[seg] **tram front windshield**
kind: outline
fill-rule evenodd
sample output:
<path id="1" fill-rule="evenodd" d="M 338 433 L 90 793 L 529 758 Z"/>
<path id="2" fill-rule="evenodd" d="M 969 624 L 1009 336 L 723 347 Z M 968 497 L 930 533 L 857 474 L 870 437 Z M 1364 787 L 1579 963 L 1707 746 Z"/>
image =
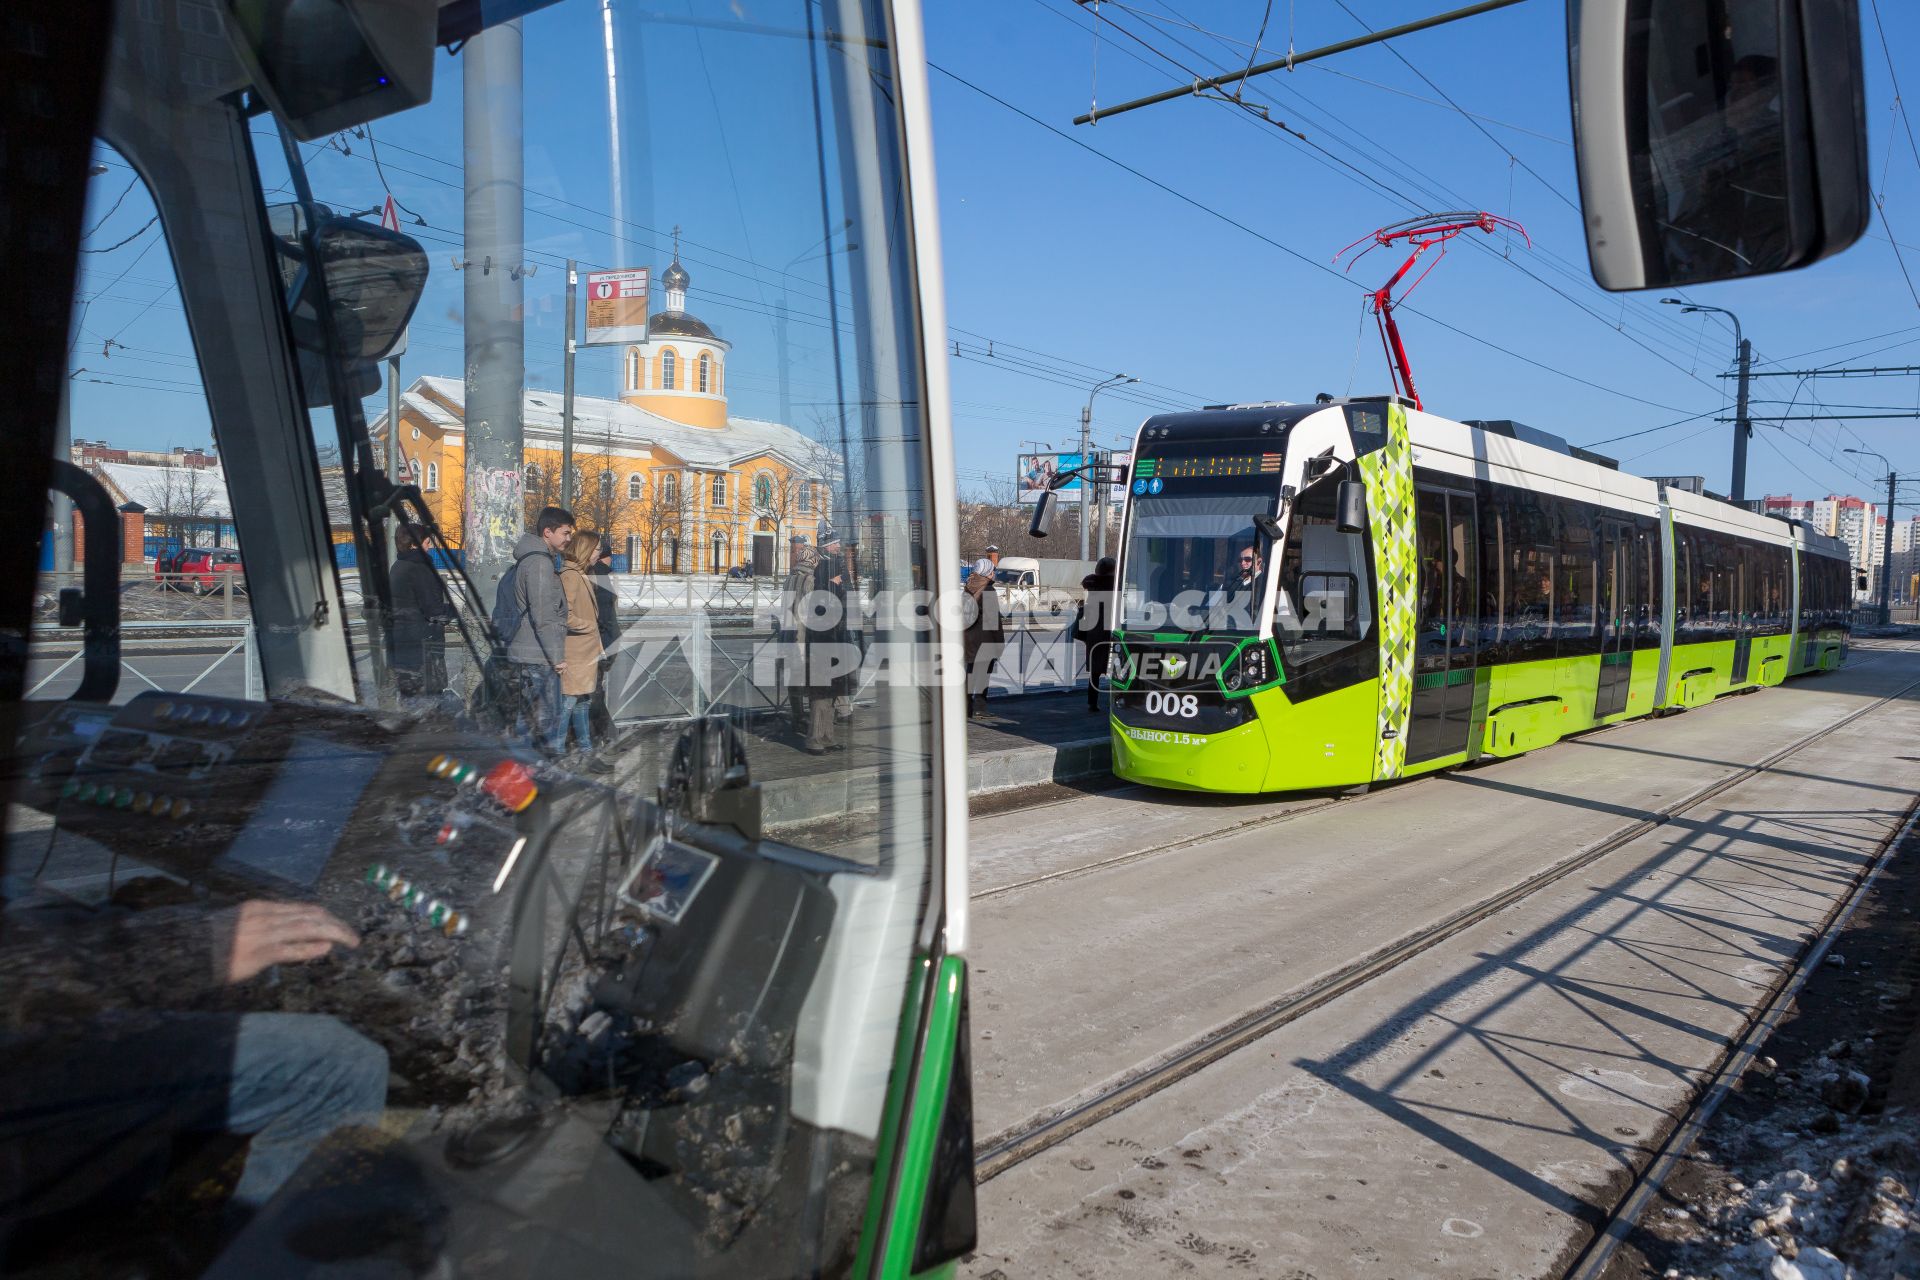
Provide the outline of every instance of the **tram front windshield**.
<path id="1" fill-rule="evenodd" d="M 1254 523 L 1254 515 L 1271 512 L 1277 499 L 1272 486 L 1252 483 L 1223 486 L 1213 480 L 1204 491 L 1135 497 L 1126 552 L 1120 625 L 1127 630 L 1199 632 L 1254 632 L 1265 583 L 1269 545 Z"/>

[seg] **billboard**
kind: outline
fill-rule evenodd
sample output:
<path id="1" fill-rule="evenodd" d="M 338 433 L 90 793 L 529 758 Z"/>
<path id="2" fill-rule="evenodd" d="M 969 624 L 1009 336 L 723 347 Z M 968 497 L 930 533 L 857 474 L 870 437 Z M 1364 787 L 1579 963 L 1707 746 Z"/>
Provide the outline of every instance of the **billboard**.
<path id="1" fill-rule="evenodd" d="M 1037 503 L 1040 495 L 1050 487 L 1061 473 L 1073 470 L 1081 465 L 1081 453 L 1029 453 L 1017 455 L 1016 482 L 1017 500 L 1023 504 Z M 1059 484 L 1055 490 L 1057 501 L 1070 504 L 1081 502 L 1082 480 L 1076 476 Z"/>
<path id="2" fill-rule="evenodd" d="M 586 277 L 586 319 L 584 345 L 617 345 L 643 343 L 647 340 L 648 300 L 650 269 L 640 268 L 588 273 Z"/>
<path id="3" fill-rule="evenodd" d="M 1029 453 L 1017 455 L 1016 487 L 1019 503 L 1032 504 L 1058 475 L 1082 466 L 1082 454 L 1074 453 Z M 1096 459 L 1117 466 L 1120 471 L 1106 473 L 1113 478 L 1107 489 L 1106 501 L 1117 508 L 1125 505 L 1132 459 L 1132 451 L 1110 451 L 1093 455 Z M 1082 494 L 1092 489 L 1091 482 L 1083 484 L 1083 477 L 1074 477 L 1065 481 L 1055 490 L 1058 502 L 1075 505 L 1082 501 Z"/>

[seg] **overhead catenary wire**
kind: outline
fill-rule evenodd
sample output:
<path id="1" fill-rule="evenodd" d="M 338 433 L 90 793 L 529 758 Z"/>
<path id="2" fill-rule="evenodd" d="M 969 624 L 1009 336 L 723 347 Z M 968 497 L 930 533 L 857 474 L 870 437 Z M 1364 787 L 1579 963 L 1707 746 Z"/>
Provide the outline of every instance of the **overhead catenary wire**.
<path id="1" fill-rule="evenodd" d="M 1430 202 L 1442 203 L 1452 207 L 1484 207 L 1484 202 L 1472 200 L 1448 188 L 1372 138 L 1360 133 L 1334 115 L 1331 122 L 1319 126 L 1338 139 L 1340 128 L 1355 134 L 1367 145 L 1363 148 L 1351 140 L 1341 140 L 1341 144 L 1366 160 L 1399 177 L 1417 191 L 1421 190 Z M 1425 212 L 1426 208 L 1368 172 L 1337 157 L 1333 160 L 1371 186 L 1377 188 L 1410 212 Z M 1581 287 L 1594 291 L 1590 276 L 1542 246 L 1537 246 L 1537 256 L 1549 259 L 1541 265 Z M 1675 322 L 1656 311 L 1648 310 L 1635 312 L 1640 319 L 1675 336 L 1679 342 L 1692 342 L 1696 335 L 1680 330 Z M 1581 305 L 1563 291 L 1547 283 L 1529 269 L 1520 265 L 1504 254 L 1496 254 L 1525 275 L 1553 291 L 1573 305 Z M 1129 36 L 1186 75 L 1196 74 L 1190 68 L 1129 32 Z M 1647 348 L 1647 343 L 1625 333 L 1624 325 L 1610 322 L 1588 307 L 1583 309 L 1593 318 L 1620 332 L 1635 344 Z M 1192 56 L 1211 62 L 1206 55 L 1176 37 L 1170 37 L 1173 43 Z M 1331 155 L 1292 129 L 1287 136 L 1298 138 L 1325 155 Z M 1156 0 L 1169 14 L 1185 17 L 1166 0 Z M 1666 359 L 1680 371 L 1691 375 L 1691 371 L 1681 368 L 1678 361 L 1649 350 L 1657 358 Z M 1390 163 L 1384 163 L 1369 154 L 1368 147 L 1385 155 Z M 1475 240 L 1471 244 L 1483 251 L 1494 252 L 1490 246 Z M 1684 351 L 1685 347 L 1676 344 L 1671 349 L 1677 352 Z M 1502 154 L 1511 157 L 1510 151 L 1503 147 Z M 1452 104 L 1454 110 L 1460 110 L 1457 104 Z"/>
<path id="2" fill-rule="evenodd" d="M 1346 275 L 1252 227 L 1246 223 L 1061 130 L 931 59 L 928 67 L 1025 120 L 1147 183 L 1176 199 L 1236 229 L 1323 274 L 1354 288 L 1360 287 Z M 1399 309 L 1405 313 L 1415 315 L 1461 337 L 1553 375 L 1605 393 L 1670 412 L 1688 411 L 1580 377 L 1515 351 L 1404 303 Z"/>

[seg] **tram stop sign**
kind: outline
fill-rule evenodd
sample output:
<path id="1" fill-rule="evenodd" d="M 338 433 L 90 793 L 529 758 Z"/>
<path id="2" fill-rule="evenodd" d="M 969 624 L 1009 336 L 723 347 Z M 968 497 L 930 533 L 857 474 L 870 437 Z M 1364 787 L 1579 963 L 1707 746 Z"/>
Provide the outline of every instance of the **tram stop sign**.
<path id="1" fill-rule="evenodd" d="M 587 295 L 584 345 L 611 345 L 643 343 L 647 340 L 648 301 L 650 272 L 647 268 L 588 273 L 586 279 Z"/>

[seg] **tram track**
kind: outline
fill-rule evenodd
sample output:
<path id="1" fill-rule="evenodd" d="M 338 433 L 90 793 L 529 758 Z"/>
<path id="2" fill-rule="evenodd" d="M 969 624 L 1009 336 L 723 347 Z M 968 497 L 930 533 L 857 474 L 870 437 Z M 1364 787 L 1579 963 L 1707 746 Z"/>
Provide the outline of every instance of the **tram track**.
<path id="1" fill-rule="evenodd" d="M 1731 770 L 1669 804 L 1623 824 L 1554 864 L 1348 963 L 1304 987 L 1280 995 L 1077 1094 L 987 1136 L 978 1146 L 975 1165 L 976 1182 L 984 1183 L 1103 1120 L 1124 1111 L 1278 1029 L 1365 986 L 1485 920 L 1577 872 L 1627 844 L 1679 818 L 1739 784 L 1775 768 L 1828 737 L 1920 689 L 1918 679 L 1800 737 L 1755 762 Z M 1233 827 L 1231 835 L 1278 824 L 1299 815 L 1366 799 L 1362 796 L 1293 810 Z M 1098 866 L 1137 861 L 1216 838 L 1218 832 L 1108 859 Z M 974 895 L 991 896 L 1030 884 L 1067 878 L 1098 868 L 1091 864 Z"/>
<path id="2" fill-rule="evenodd" d="M 1723 1102 L 1773 1034 L 1897 850 L 1907 841 L 1920 817 L 1920 797 L 1908 806 L 1900 823 L 1881 840 L 1873 856 L 1844 896 L 1836 900 L 1797 957 L 1753 1012 L 1741 1034 L 1732 1041 L 1687 1110 L 1675 1119 L 1656 1151 L 1564 1275 L 1564 1280 L 1598 1280 L 1691 1146 L 1700 1137 Z"/>

